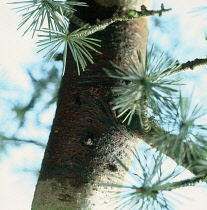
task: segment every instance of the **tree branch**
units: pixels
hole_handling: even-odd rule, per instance
[[[176,74],[183,72],[190,69],[193,70],[194,70],[195,67],[207,65],[207,58],[195,58],[197,59],[190,61],[185,62],[187,63],[179,64],[179,63],[177,64],[181,66],[180,67],[177,71],[175,71],[167,76],[168,77],[169,77]],[[167,70],[164,71],[166,72],[170,70],[171,69],[167,69]]]
[[[60,9],[57,5],[53,4],[50,4],[51,7],[60,14],[63,15],[68,18],[75,24],[80,27],[82,27],[87,24],[88,23],[86,23],[81,19],[74,15],[74,12],[68,11],[65,9],[60,10]]]
[[[103,30],[111,24],[118,21],[125,21],[134,20],[145,17],[150,16],[154,16],[152,15],[158,14],[161,16],[163,12],[166,12],[171,10],[171,8],[169,9],[165,9],[162,3],[160,10],[147,10],[147,9],[143,4],[141,7],[141,11],[130,10],[120,14],[115,13],[112,17],[101,21],[97,21],[97,24],[91,26],[90,24],[87,29],[82,32],[83,33],[78,34],[78,37],[91,35],[92,34],[97,32]]]
[[[162,185],[158,185],[157,190],[164,191],[170,191],[174,189],[176,189],[182,187],[194,186],[199,183],[202,182],[204,182],[206,177],[204,176],[195,176],[197,177],[188,178],[190,179],[185,179],[180,181],[169,183]]]
[[[46,146],[46,145],[40,142],[33,140],[25,140],[19,139],[15,137],[7,138],[9,137],[3,136],[1,134],[1,141],[11,141],[23,143],[29,143],[33,144],[37,146],[39,146],[43,148],[47,147]]]

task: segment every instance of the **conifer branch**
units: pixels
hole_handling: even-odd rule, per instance
[[[112,90],[115,94],[115,97],[111,103],[113,104],[113,110],[118,110],[118,117],[126,116],[123,122],[128,118],[128,125],[130,124],[134,115],[138,113],[140,120],[141,124],[145,131],[149,132],[151,126],[148,117],[148,109],[156,116],[161,116],[164,108],[171,110],[173,107],[174,102],[172,100],[173,95],[178,91],[172,87],[176,85],[179,85],[178,80],[162,80],[167,75],[171,73],[167,72],[164,73],[165,69],[171,68],[169,69],[172,72],[178,69],[179,67],[176,62],[168,62],[168,60],[163,61],[164,57],[163,53],[159,56],[156,55],[156,58],[153,54],[153,46],[149,53],[148,52],[144,61],[140,52],[137,53],[138,60],[138,64],[136,65],[129,56],[125,63],[128,69],[111,62],[114,70],[109,70],[104,68],[104,70],[109,76],[113,78],[118,79],[129,82],[128,84],[117,87]]]
[[[30,23],[29,27],[26,29],[23,35],[27,33],[28,31],[33,30],[32,38],[34,36],[35,32],[39,30],[43,27],[43,23],[47,23],[48,26],[47,26],[49,30],[53,30],[62,31],[62,25],[61,25],[59,20],[62,18],[66,20],[67,22],[70,21],[66,17],[66,15],[71,15],[72,17],[73,12],[76,11],[73,7],[74,6],[87,6],[85,2],[66,1],[42,0],[31,0],[27,1],[21,1],[9,3],[10,4],[24,5],[13,9],[17,9],[17,12],[23,12],[24,10],[24,14],[22,14],[22,21],[19,25],[18,29],[22,27],[26,23]]]
[[[207,112],[206,110],[202,110],[202,106],[198,105],[194,106],[191,105],[191,101],[192,95],[188,98],[183,98],[181,93],[179,99],[179,104],[176,106],[178,110],[172,110],[169,117],[166,116],[167,119],[163,123],[166,127],[166,122],[168,122],[170,129],[163,129],[158,126],[155,127],[152,122],[152,130],[146,138],[149,141],[145,143],[147,143],[172,159],[177,162],[177,164],[181,165],[193,173],[197,176],[202,175],[200,179],[202,181],[207,181],[206,177],[207,173],[205,169],[207,164],[202,161],[206,159],[207,149],[207,141],[205,133],[207,129],[206,125],[200,124],[198,120],[202,117],[204,117]],[[200,161],[201,163],[199,168],[196,163]]]
[[[80,36],[87,36],[97,32],[103,30],[111,24],[118,21],[124,21],[135,20],[143,17],[152,16],[156,14],[159,14],[160,17],[164,11],[165,12],[172,10],[171,9],[165,9],[163,3],[160,10],[147,10],[147,9],[143,4],[141,7],[141,11],[130,10],[121,14],[114,13],[112,18],[110,18],[100,21],[101,20],[97,20],[97,24],[93,25],[89,25],[85,32],[84,33],[79,35]],[[72,22],[81,27],[82,27],[87,24],[81,19],[74,15],[74,13],[66,10],[63,10],[63,15],[70,19]],[[58,7],[56,5],[52,5],[53,8],[57,11],[58,11]]]
[[[114,195],[114,197],[109,197],[111,203],[113,200],[113,198],[119,197],[124,198],[120,202],[116,202],[116,209],[124,209],[127,205],[127,209],[133,209],[130,207],[134,207],[134,209],[150,209],[154,210],[159,209],[168,210],[173,209],[172,204],[167,195],[168,191],[181,187],[186,184],[186,180],[180,181],[181,182],[172,181],[176,178],[183,172],[183,169],[177,166],[171,166],[170,173],[167,167],[163,163],[169,160],[168,164],[173,163],[168,159],[168,160],[160,153],[153,153],[148,149],[138,153],[134,151],[130,151],[135,155],[134,164],[130,168],[125,165],[121,160],[115,157],[117,162],[128,174],[130,178],[125,179],[125,184],[121,184],[118,176],[116,183],[101,183],[102,186],[116,188],[122,188],[122,191]],[[187,187],[189,184],[187,182]]]
[[[141,11],[130,10],[120,14],[115,13],[112,17],[101,21],[97,21],[97,24],[93,25],[89,25],[87,29],[80,34],[78,35],[81,36],[87,36],[95,33],[98,31],[104,30],[107,27],[113,23],[119,21],[127,21],[134,20],[145,17],[152,16],[156,14],[160,14],[158,15],[161,16],[163,12],[166,12],[171,10],[171,8],[167,9],[164,8],[163,3],[160,10],[147,10],[147,9],[143,4],[141,7]]]
[[[161,185],[153,186],[153,191],[157,192],[160,191],[169,191],[183,187],[194,186],[199,183],[203,181],[204,181],[205,177],[203,176],[196,176],[188,179],[180,180],[182,181],[173,182]],[[137,189],[135,190],[139,193],[142,193],[144,191],[149,191],[152,189],[148,188],[141,188],[133,187],[130,189]]]
[[[187,179],[185,179],[180,181],[169,183],[163,185],[157,186],[157,191],[170,191],[174,189],[177,189],[183,187],[194,186],[199,183],[203,181],[204,181],[205,177],[206,176],[197,176]],[[154,188],[156,189],[156,185]]]
[[[197,177],[193,180],[191,180],[192,183],[194,182],[195,184],[199,182],[207,182],[207,164],[205,165],[199,166],[199,160],[202,164],[202,162],[206,162],[206,159],[203,157],[199,157],[195,158],[193,152],[189,151],[188,152],[188,156],[185,151],[184,154],[182,149],[185,148],[189,148],[188,146],[188,142],[184,142],[182,148],[181,148],[177,145],[175,149],[176,153],[179,155],[180,153],[183,153],[182,158],[182,162],[179,157],[177,157],[168,151],[172,149],[172,148],[175,143],[175,141],[174,141],[177,137],[177,135],[169,133],[170,132],[166,131],[154,123],[154,125],[152,124],[150,132],[147,133],[148,136],[145,136],[142,140],[150,146],[163,154],[164,154],[173,160],[179,165],[183,167],[195,175]],[[161,144],[156,141],[152,140],[159,136],[154,133],[159,132],[164,134],[170,138],[168,139],[162,140],[164,141],[166,140],[170,142],[168,142],[168,146]],[[190,180],[185,180],[185,182],[181,183],[183,187],[193,185],[193,184],[190,184]],[[197,143],[193,145],[196,149],[197,148],[199,147]],[[131,135],[136,136],[136,134],[132,133],[132,131],[131,130]],[[204,169],[199,172],[200,168]],[[162,137],[162,135],[160,139],[161,141]],[[191,159],[190,163],[189,159]],[[185,183],[189,183],[188,185]],[[148,140],[150,139],[153,141]]]
[[[189,70],[194,70],[196,67],[201,66],[207,65],[207,58],[195,58],[197,59],[190,61],[185,62],[187,63],[179,64],[180,63],[176,64],[181,66],[176,70],[177,71],[172,72],[168,75],[166,76],[169,77],[176,74],[183,72],[186,72],[184,71],[191,69]],[[171,69],[167,69],[167,70],[164,71],[167,72]]]

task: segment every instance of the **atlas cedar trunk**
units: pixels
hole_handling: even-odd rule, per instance
[[[67,210],[92,209],[102,209],[104,205],[108,205],[111,195],[110,190],[98,185],[99,182],[118,183],[115,177],[119,177],[119,181],[124,179],[125,172],[120,167],[115,160],[115,156],[121,159],[126,165],[130,165],[133,156],[129,151],[137,146],[140,140],[138,132],[136,139],[128,134],[127,129],[120,121],[116,119],[116,114],[111,109],[110,102],[113,96],[111,89],[117,86],[119,83],[107,77],[102,68],[106,68],[111,69],[110,60],[121,65],[129,54],[135,54],[138,49],[145,53],[147,42],[148,30],[146,17],[135,21],[117,22],[111,25],[104,30],[93,35],[93,37],[102,40],[100,50],[103,54],[92,53],[94,64],[88,64],[87,69],[78,76],[76,66],[70,54],[68,54],[66,70],[60,87],[57,108],[48,143],[42,163],[41,169],[32,205],[32,209],[36,210],[47,209],[63,209]],[[101,20],[110,17],[116,12],[120,12],[127,9],[133,9],[140,10],[141,5],[150,5],[145,1],[103,1],[99,0],[86,2],[90,7],[82,8],[77,8],[76,15],[85,21],[91,24],[95,23],[97,18]],[[74,30],[77,26],[70,24],[70,31]],[[109,209],[114,209],[112,204]]]

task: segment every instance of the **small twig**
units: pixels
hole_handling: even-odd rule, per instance
[[[207,65],[207,58],[195,58],[197,59],[190,61],[185,62],[187,63],[179,64],[178,62],[178,65],[180,65],[180,68],[177,70],[166,76],[169,77],[176,74],[183,72],[190,69],[190,70],[194,70],[195,67]],[[167,70],[164,71],[166,72],[170,70],[171,69],[167,69]]]
[[[5,141],[12,141],[16,142],[29,143],[33,144],[37,146],[39,146],[45,148],[46,146],[46,145],[40,142],[33,140],[26,140],[18,139],[14,137],[9,138],[4,136],[1,136],[2,139],[0,140]]]
[[[147,10],[147,9],[143,4],[141,7],[141,11],[129,10],[121,14],[116,14],[118,13],[113,14],[113,17],[100,21],[101,20],[97,21],[97,24],[93,25],[88,24],[86,23],[81,19],[75,16],[73,12],[69,12],[65,10],[63,11],[62,12],[63,15],[69,18],[72,22],[81,27],[88,25],[88,27],[76,36],[79,37],[84,37],[105,29],[106,27],[115,22],[120,21],[125,21],[134,20],[145,17],[150,16],[152,16],[156,14],[159,14],[160,17],[164,11],[165,12],[172,10],[170,9],[165,9],[163,3],[160,10]],[[51,5],[56,11],[60,12],[59,8],[55,5]]]
[[[144,132],[146,133],[150,132],[151,128],[148,116],[148,101],[147,97],[144,97],[144,98],[141,103],[142,103],[141,119],[141,121],[143,128]]]
[[[187,179],[182,180],[180,181],[169,183],[162,185],[158,186],[157,189],[157,190],[164,191],[170,191],[174,189],[176,189],[182,187],[194,186],[199,183],[201,182],[205,182],[205,178],[207,177],[203,176],[195,176],[195,177]]]
[[[88,23],[86,23],[81,19],[74,15],[74,13],[68,13],[68,15],[66,15],[73,23],[80,27],[82,27],[86,25]]]
[[[164,9],[163,3],[161,6],[161,10],[147,10],[147,9],[143,4],[141,7],[141,11],[130,10],[120,14],[115,13],[113,16],[113,17],[97,22],[97,24],[91,26],[90,24],[87,29],[82,31],[82,33],[80,33],[77,35],[78,37],[91,35],[92,34],[98,31],[104,30],[106,27],[115,22],[120,21],[125,21],[134,20],[145,17],[150,16],[152,16],[156,14],[162,15],[163,12],[166,12],[172,10],[170,9]]]
[[[77,26],[82,27],[87,24],[88,23],[86,23],[81,19],[74,15],[74,12],[69,11],[65,10],[60,10],[58,6],[53,4],[50,4],[51,7],[60,14],[62,15],[62,14],[66,17],[70,19],[71,21],[77,25]]]

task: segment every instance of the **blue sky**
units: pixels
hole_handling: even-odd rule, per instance
[[[31,39],[31,34],[22,37],[23,30],[16,31],[17,25],[21,22],[17,14],[11,10],[12,5],[5,5],[10,0],[4,0],[0,2],[0,24],[2,29],[0,34],[1,48],[0,54],[1,59],[0,66],[0,116],[1,126],[0,131],[4,130],[8,130],[8,134],[12,135],[16,128],[16,124],[10,126],[4,122],[10,122],[15,117],[9,112],[11,104],[7,102],[2,103],[3,99],[18,100],[22,103],[26,103],[32,91],[31,82],[27,75],[26,70],[29,66],[34,65],[40,62],[44,53],[36,54],[37,48],[35,43],[37,38]],[[150,39],[152,43],[156,43],[163,49],[170,52],[173,57],[181,62],[192,60],[197,57],[205,57],[207,54],[207,42],[204,37],[207,33],[207,23],[204,16],[188,13],[195,7],[207,5],[207,1],[182,0],[178,1],[168,0],[164,1],[166,7],[172,7],[173,11],[167,14],[163,14],[162,20],[168,30],[156,30],[153,28],[150,29]],[[31,171],[23,171],[26,169],[39,169],[44,151],[39,147],[27,144],[19,146],[7,145],[7,154],[0,154],[0,166],[1,170],[0,177],[0,209],[9,210],[29,210],[35,187],[37,176]],[[190,72],[186,72],[184,76],[184,81],[188,83],[186,90],[194,89],[195,102],[201,102],[206,103],[207,97],[207,75],[205,72],[207,67],[202,67]],[[200,187],[189,189],[182,189],[182,194],[193,198],[198,201],[192,202],[189,201],[183,206],[179,208],[183,210],[204,210],[207,203],[206,199],[207,195],[207,190]],[[21,132],[21,135],[28,139],[31,134],[35,139],[47,141],[49,129],[43,128],[34,128],[32,123],[26,130]],[[42,121],[47,125],[51,124],[55,108],[54,107],[42,116]],[[155,4],[159,5],[163,2],[157,0]]]

